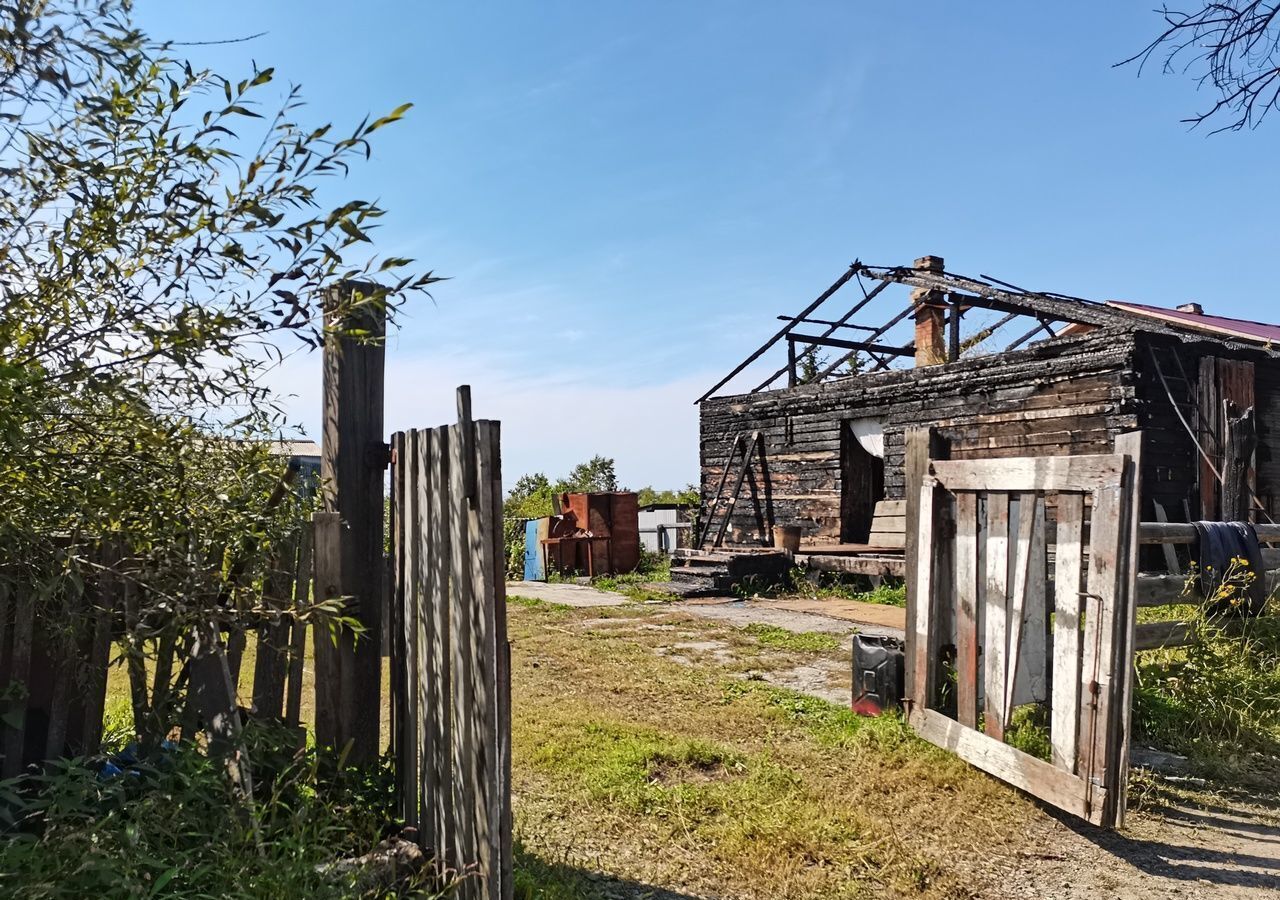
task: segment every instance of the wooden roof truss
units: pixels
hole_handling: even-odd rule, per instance
[[[695,402],[705,401],[781,342],[787,347],[786,362],[749,390],[752,394],[771,388],[785,376],[788,386],[817,382],[854,373],[839,371],[853,360],[859,360],[858,374],[885,371],[897,360],[915,357],[915,339],[896,344],[887,336],[924,306],[946,308],[946,362],[992,352],[986,343],[1016,319],[1031,320],[1033,327],[1018,335],[999,352],[1010,352],[1043,335],[1042,340],[1058,337],[1058,326],[1073,323],[1097,327],[1141,327],[1148,331],[1174,333],[1151,319],[1142,318],[1105,304],[1057,293],[1029,291],[985,275],[975,278],[929,268],[911,266],[881,267],[855,261],[835,282],[796,316],[778,315],[783,324],[775,334]],[[877,325],[854,320],[893,284],[913,288],[909,302],[894,315]],[[851,281],[861,293],[847,311],[834,318],[817,316],[819,310]],[[1003,313],[1003,317],[964,333],[965,314],[977,309]],[[837,351],[834,358],[804,376],[798,362],[806,358],[815,359],[822,348]]]

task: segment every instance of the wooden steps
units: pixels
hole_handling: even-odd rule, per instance
[[[687,587],[680,592],[685,596],[712,596],[732,593],[733,588],[747,579],[759,579],[766,583],[781,580],[794,564],[788,553],[770,548],[746,548],[729,550],[721,549],[706,551],[679,549],[673,555],[671,569],[671,581]]]

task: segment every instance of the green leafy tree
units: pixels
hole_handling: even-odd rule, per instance
[[[610,492],[619,490],[615,467],[615,459],[597,455],[586,461],[575,466],[557,486],[557,491],[588,492]]]
[[[145,673],[143,659],[185,644],[195,630],[244,629],[283,612],[263,599],[263,587],[302,510],[295,500],[270,503],[284,468],[263,443],[288,425],[266,383],[271,368],[296,346],[315,348],[340,330],[365,335],[359,324],[373,309],[394,313],[400,299],[427,287],[435,276],[407,273],[411,260],[375,256],[369,236],[383,210],[358,198],[321,206],[321,187],[369,155],[372,134],[403,116],[406,106],[342,133],[329,124],[305,125],[299,89],[278,90],[273,69],[256,67],[235,79],[195,67],[133,24],[130,0],[0,0],[0,421],[0,594],[38,596],[37,616],[50,634],[72,643],[82,636],[81,586],[107,576],[129,585],[132,602],[123,649],[131,673]],[[181,712],[181,682],[155,685],[138,728],[162,734]]]
[[[650,486],[640,488],[637,492],[637,502],[641,507],[656,504],[678,504],[694,509],[700,504],[700,494],[698,489],[694,484],[689,484],[682,490],[657,490]]]

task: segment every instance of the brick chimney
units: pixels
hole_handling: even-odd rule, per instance
[[[1176,306],[1177,311],[1195,314],[1198,315],[1203,315],[1204,311],[1201,304],[1193,301]]]
[[[946,333],[946,304],[941,292],[923,288],[917,288],[912,291],[911,300],[918,305],[915,315],[915,363],[917,367],[944,364],[947,360]],[[915,260],[914,267],[918,270],[941,273],[945,270],[943,257],[929,255]]]

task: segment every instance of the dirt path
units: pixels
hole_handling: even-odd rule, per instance
[[[1048,817],[1032,840],[1041,849],[1029,851],[1024,864],[1000,873],[999,886],[987,895],[995,897],[1041,897],[1050,900],[1082,900],[1108,896],[1124,900],[1183,900],[1190,897],[1229,900],[1257,900],[1280,897],[1280,810],[1248,798],[1199,794],[1190,796],[1165,796],[1160,807],[1135,813],[1123,833],[1109,833],[1078,824],[1066,816]]]
[[[1135,806],[1124,834],[1102,832],[1046,808],[1033,818],[1019,850],[973,861],[970,884],[975,896],[994,898],[1037,897],[1052,900],[1214,898],[1249,900],[1280,897],[1280,806],[1252,798],[1177,789],[1152,777],[1136,778]],[[850,700],[850,650],[854,631],[893,634],[896,630],[882,625],[858,625],[844,618],[819,614],[820,603],[797,604],[761,602],[690,601],[630,608],[628,617],[584,618],[574,623],[574,630],[592,634],[633,631],[654,636],[646,640],[658,656],[694,669],[719,670],[733,677],[760,680],[847,707]],[[829,651],[802,655],[746,644],[735,634],[748,626],[769,626],[794,633],[831,636]],[[574,592],[573,597],[542,599],[574,606],[618,607],[614,594]],[[601,892],[600,896],[645,896],[626,892]],[[528,596],[529,590],[513,584],[508,591]]]

